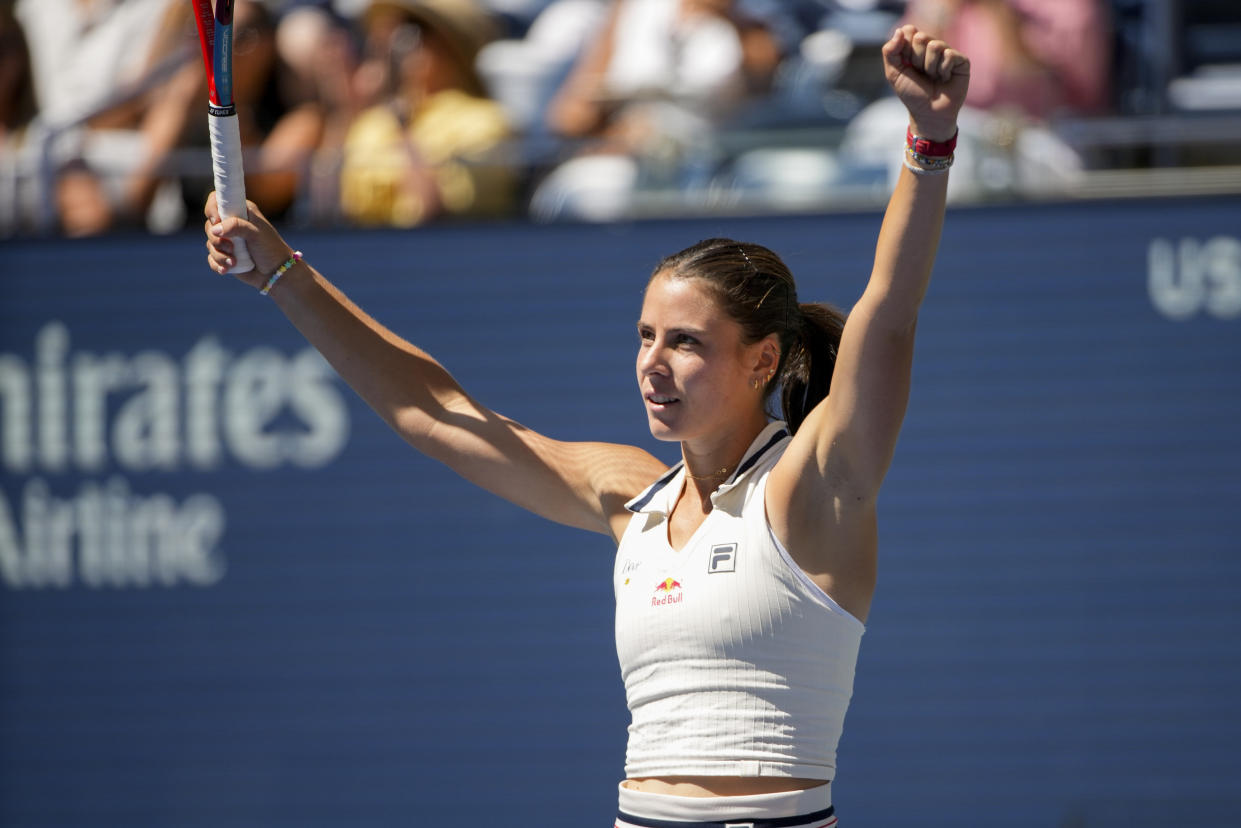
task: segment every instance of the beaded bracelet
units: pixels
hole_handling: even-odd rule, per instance
[[[948,168],[934,169],[929,169],[921,167],[911,163],[907,159],[903,159],[904,166],[912,172],[918,175],[942,175],[948,172]]]
[[[913,172],[917,174],[945,174],[954,162],[954,155],[943,157],[931,157],[907,149],[903,161],[904,165]]]
[[[303,258],[301,251],[294,251],[288,260],[282,263],[271,276],[260,290],[260,294],[265,296],[269,294],[271,290],[280,278],[299,261]]]
[[[911,150],[907,149],[906,154],[908,158],[924,168],[935,170],[941,170],[946,169],[952,165],[956,155],[940,156],[930,156]]]

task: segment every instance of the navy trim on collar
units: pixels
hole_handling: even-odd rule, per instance
[[[625,505],[628,510],[635,513],[641,512],[644,507],[648,505],[653,498],[668,485],[681,469],[683,462],[678,462],[657,481],[649,486],[645,493]]]
[[[721,494],[729,490],[773,448],[790,435],[787,428],[777,421],[773,421],[767,427],[779,426],[761,447],[753,451],[746,457],[728,480],[720,486],[717,494]],[[676,477],[682,471],[684,463],[681,461],[675,464],[643,492],[626,504],[626,509],[634,513],[642,512]]]
[[[753,454],[742,463],[734,474],[733,479],[737,479],[756,464],[763,455],[783,439],[788,436],[788,431],[782,428],[772,436],[770,440],[760,449]]]

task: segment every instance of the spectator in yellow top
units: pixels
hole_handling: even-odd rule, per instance
[[[340,203],[346,218],[364,225],[416,226],[440,215],[480,215],[500,213],[511,205],[514,177],[498,156],[511,130],[501,106],[487,97],[474,66],[477,53],[497,32],[490,17],[471,0],[377,0],[370,4],[365,17],[368,57],[359,70],[358,87],[370,85],[382,101],[360,112],[344,137]]]

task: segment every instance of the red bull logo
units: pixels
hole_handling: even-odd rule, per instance
[[[659,606],[679,603],[683,600],[682,586],[678,580],[668,577],[658,583],[654,590],[655,594],[651,597],[651,606]]]

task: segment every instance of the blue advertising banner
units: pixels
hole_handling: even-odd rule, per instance
[[[0,826],[607,825],[614,815],[628,720],[612,643],[611,544],[606,538],[546,523],[484,492],[408,448],[363,405],[266,299],[206,268],[198,236],[2,243],[0,262]],[[1221,826],[1236,820],[1241,712],[1241,197],[993,207],[952,210],[921,319],[910,410],[880,505],[880,575],[832,788],[841,820],[852,828],[895,826]],[[881,216],[868,213],[581,226],[469,225],[400,232],[291,233],[290,241],[369,313],[437,357],[480,402],[552,437],[636,443],[671,462],[678,448],[651,440],[634,380],[635,326],[645,280],[660,257],[710,235],[742,237],[777,249],[799,277],[801,298],[850,306],[866,280]]]

